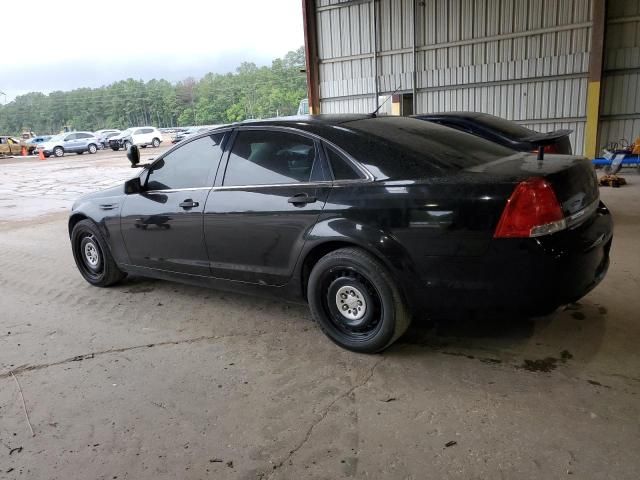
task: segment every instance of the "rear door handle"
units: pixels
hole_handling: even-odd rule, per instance
[[[318,199],[314,196],[310,196],[306,194],[297,194],[288,199],[288,203],[290,203],[296,205],[301,205],[311,203],[315,203]]]
[[[195,202],[190,199],[187,199],[179,204],[179,206],[185,209],[188,209],[193,208],[199,206],[199,202]]]

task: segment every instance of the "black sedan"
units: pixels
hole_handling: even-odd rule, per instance
[[[422,114],[413,117],[419,119],[436,123],[463,131],[486,139],[515,150],[528,152],[535,151],[542,147],[545,153],[565,154],[569,155],[573,153],[569,137],[571,130],[559,130],[545,133],[541,133],[527,128],[512,121],[484,113],[470,112],[448,112],[446,113]]]
[[[612,217],[600,200],[595,174],[586,158],[548,155],[542,160],[456,130],[409,118],[364,116],[326,116],[320,115],[231,125],[192,137],[170,149],[124,185],[82,197],[74,204],[68,225],[75,262],[86,281],[97,286],[109,286],[131,274],[275,296],[281,299],[308,301],[314,319],[335,343],[357,352],[377,352],[387,347],[405,332],[413,317],[460,308],[517,310],[538,313],[578,300],[598,284],[607,272],[612,235]],[[134,166],[138,166],[139,152],[132,146],[128,154]]]

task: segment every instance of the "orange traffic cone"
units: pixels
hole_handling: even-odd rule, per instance
[[[21,156],[27,156],[27,150],[26,146],[22,145],[21,150]]]
[[[46,159],[43,153],[43,149],[39,148],[41,149],[38,149],[38,157],[40,160],[44,160]]]

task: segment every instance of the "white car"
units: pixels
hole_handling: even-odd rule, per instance
[[[126,149],[131,145],[135,145],[143,147],[149,146],[158,147],[162,142],[162,133],[157,128],[149,126],[145,126],[141,127],[133,127],[126,130],[120,134],[109,139],[109,147],[116,151],[122,148]]]

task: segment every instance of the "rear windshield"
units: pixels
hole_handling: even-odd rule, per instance
[[[342,147],[356,159],[380,172],[371,171],[375,176],[394,177],[419,176],[437,171],[459,170],[477,166],[514,154],[512,150],[479,137],[433,123],[404,117],[379,117],[343,123],[344,126],[361,134],[352,145],[341,144]]]
[[[484,125],[491,129],[496,131],[510,138],[517,139],[525,138],[536,134],[536,132],[511,121],[491,115],[485,114],[481,114],[473,119],[479,124]]]

